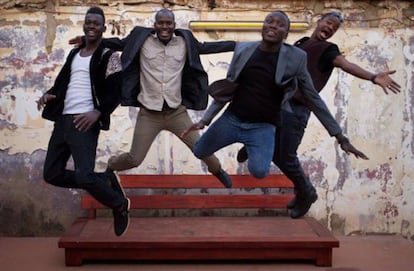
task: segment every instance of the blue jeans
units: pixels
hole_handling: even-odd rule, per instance
[[[55,122],[53,131],[49,141],[47,153],[44,165],[43,175],[46,182],[56,186],[67,188],[77,188],[84,189],[100,202],[112,209],[120,206],[123,202],[123,197],[112,189],[105,180],[105,173],[94,173],[97,143],[100,131],[100,128],[96,125],[86,132],[80,132],[74,125],[72,115],[63,115]],[[71,155],[73,159],[75,170],[69,170],[65,167]]]
[[[272,160],[274,147],[275,127],[274,125],[267,123],[250,123],[240,121],[235,115],[228,111],[225,111],[223,115],[216,120],[207,130],[196,143],[193,151],[196,157],[201,159],[211,155],[218,150],[231,144],[238,142],[243,143],[246,147],[249,159],[248,162],[248,170],[255,178],[263,178],[269,174],[270,164]]]
[[[294,113],[282,110],[282,124],[280,128],[278,128],[278,132],[275,137],[275,145],[273,161],[279,168],[294,184],[295,189],[302,191],[312,185],[309,180],[309,179],[305,174],[297,156],[297,150],[301,142],[309,119],[310,113],[309,109],[300,103],[292,102],[291,106]]]

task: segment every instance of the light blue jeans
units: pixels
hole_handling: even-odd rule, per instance
[[[258,123],[242,122],[233,114],[228,110],[212,124],[196,143],[193,150],[194,155],[200,159],[202,159],[215,153],[216,151],[229,145],[237,142],[245,144],[248,155],[248,171],[256,178],[263,178],[269,174],[270,165],[272,160],[274,148],[274,141],[276,129],[275,126],[269,123]]]

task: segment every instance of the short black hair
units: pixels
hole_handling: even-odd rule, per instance
[[[173,21],[175,21],[175,16],[172,10],[166,9],[168,8],[164,8],[156,12],[155,16],[155,20],[157,21],[159,16],[162,14],[167,14],[171,16],[172,16]]]
[[[323,19],[330,16],[336,17],[339,21],[341,25],[344,21],[344,20],[341,14],[339,13],[341,12],[335,11],[331,11],[333,12],[326,13],[321,16],[321,19]]]
[[[105,25],[105,17],[104,12],[100,7],[94,6],[95,7],[91,7],[87,10],[86,15],[89,14],[97,14],[102,16],[103,18],[103,22]]]
[[[274,12],[279,12],[280,13],[284,16],[285,16],[288,23],[288,32],[290,29],[290,21],[289,16],[287,16],[286,12],[285,12],[281,10],[277,10]]]

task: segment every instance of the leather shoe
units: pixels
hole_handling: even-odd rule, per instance
[[[237,158],[236,158],[239,163],[245,162],[248,158],[248,156],[247,151],[245,146],[244,146],[238,151],[237,156]]]
[[[312,204],[316,201],[318,197],[316,191],[314,187],[310,187],[304,191],[299,191],[295,198],[296,199],[296,203],[293,209],[291,209],[290,216],[292,218],[299,218],[305,215],[309,210]]]
[[[213,175],[217,177],[223,185],[227,188],[231,188],[232,186],[232,181],[229,175],[222,169],[219,170],[219,171],[213,174]]]

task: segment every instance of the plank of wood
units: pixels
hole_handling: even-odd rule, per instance
[[[253,195],[213,195],[209,194],[185,195],[127,195],[131,202],[131,208],[134,209],[203,209],[224,208],[266,208],[285,209],[288,202],[293,198],[293,194]],[[84,209],[103,209],[107,208],[89,195],[84,195],[81,200],[81,207]]]
[[[166,174],[160,175],[127,175],[121,174],[119,176],[123,187],[126,188],[225,188],[215,176],[211,175],[186,174],[182,175],[170,175]],[[230,175],[233,182],[233,188],[289,188],[293,188],[293,184],[285,175],[279,174],[271,174],[262,179],[257,179],[249,175]]]

